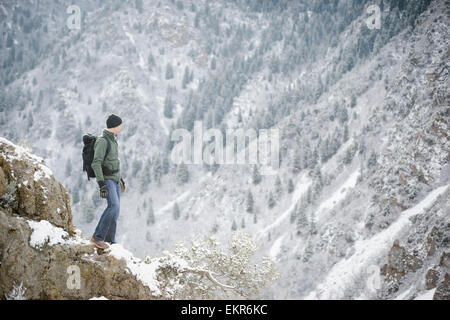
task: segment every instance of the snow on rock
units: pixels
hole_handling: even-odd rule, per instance
[[[396,300],[406,300],[407,298],[411,293],[412,288],[410,288],[400,294],[394,299]]]
[[[3,173],[0,177],[0,185],[15,183],[18,191],[14,193],[14,197],[17,202],[17,207],[14,209],[16,214],[36,220],[46,220],[56,226],[61,227],[71,235],[73,231],[70,196],[62,184],[56,180],[51,171],[44,163],[43,159],[31,153],[29,149],[16,145],[4,138],[0,138],[0,166]]]
[[[68,233],[62,229],[57,227],[54,227],[51,223],[46,220],[42,220],[38,222],[31,220],[27,220],[28,224],[33,230],[30,240],[30,245],[36,248],[40,248],[47,243],[49,245],[53,245],[60,244],[64,243],[68,236]]]
[[[68,233],[64,229],[55,226],[46,220],[36,221],[27,219],[27,223],[33,231],[30,238],[30,246],[35,248],[40,249],[45,245],[53,246],[60,244],[72,245],[79,244],[79,245],[86,244],[90,244],[90,242],[84,239],[79,231],[75,235],[70,237]]]
[[[99,297],[93,297],[88,300],[110,300],[106,298],[107,297],[101,296]]]
[[[0,144],[5,144],[12,148],[12,152],[6,152],[5,157],[10,163],[14,160],[23,161],[30,161],[33,165],[37,165],[40,170],[35,172],[34,176],[34,180],[36,181],[42,178],[50,179],[53,174],[51,170],[46,166],[44,165],[44,161],[42,158],[31,153],[31,149],[20,146],[14,144],[10,141],[0,136]]]
[[[423,292],[417,296],[414,300],[433,300],[433,297],[436,290],[436,288],[433,288],[433,289]]]
[[[124,259],[127,267],[131,274],[135,275],[137,279],[145,285],[149,287],[153,295],[160,295],[161,293],[158,286],[158,282],[156,278],[156,271],[160,265],[158,260],[147,263],[133,256],[131,252],[125,249],[122,245],[118,244],[111,244],[109,254],[119,260]]]
[[[36,221],[15,215],[0,208],[0,247],[8,249],[8,254],[2,256],[0,282],[0,296],[3,296],[11,291],[17,283],[23,283],[26,288],[24,295],[25,299],[89,299],[93,297],[106,297],[110,299],[152,299],[151,289],[129,273],[125,266],[112,257],[95,250],[93,245],[88,241],[82,238],[78,230],[72,238],[64,229],[54,226],[46,220]],[[68,275],[69,267],[78,269],[81,275],[81,287],[76,290],[68,290]]]

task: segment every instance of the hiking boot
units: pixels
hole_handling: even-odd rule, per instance
[[[100,249],[105,250],[109,248],[109,245],[102,241],[94,240],[96,239],[92,236],[90,240],[96,247]]]

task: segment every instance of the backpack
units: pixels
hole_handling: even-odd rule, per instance
[[[90,180],[90,178],[94,178],[96,177],[94,172],[91,166],[94,156],[94,145],[97,139],[102,138],[104,138],[107,142],[107,149],[105,153],[104,161],[109,153],[111,148],[111,142],[107,138],[103,136],[97,137],[91,134],[88,133],[83,136],[83,141],[84,145],[82,153],[83,163],[83,172],[86,171],[87,173],[88,180]]]

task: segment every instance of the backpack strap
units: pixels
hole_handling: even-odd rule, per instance
[[[109,154],[111,147],[111,143],[108,138],[104,137],[106,136],[101,136],[107,141],[107,149],[105,153],[105,156],[103,161],[105,161],[108,154]],[[116,173],[120,171],[118,170],[110,170],[109,168],[105,167],[102,164],[102,169],[105,175],[106,174],[111,174],[111,175]]]
[[[104,160],[102,161],[105,161],[108,154],[109,154],[111,147],[111,142],[106,137],[102,135],[102,139],[103,137],[107,142],[107,149],[105,153]]]

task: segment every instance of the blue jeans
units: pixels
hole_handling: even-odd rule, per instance
[[[112,243],[115,243],[115,237],[117,221],[119,215],[120,209],[120,193],[121,191],[119,182],[112,180],[106,179],[105,182],[108,188],[107,207],[104,211],[99,221],[94,233],[94,239],[98,241],[104,241]]]

